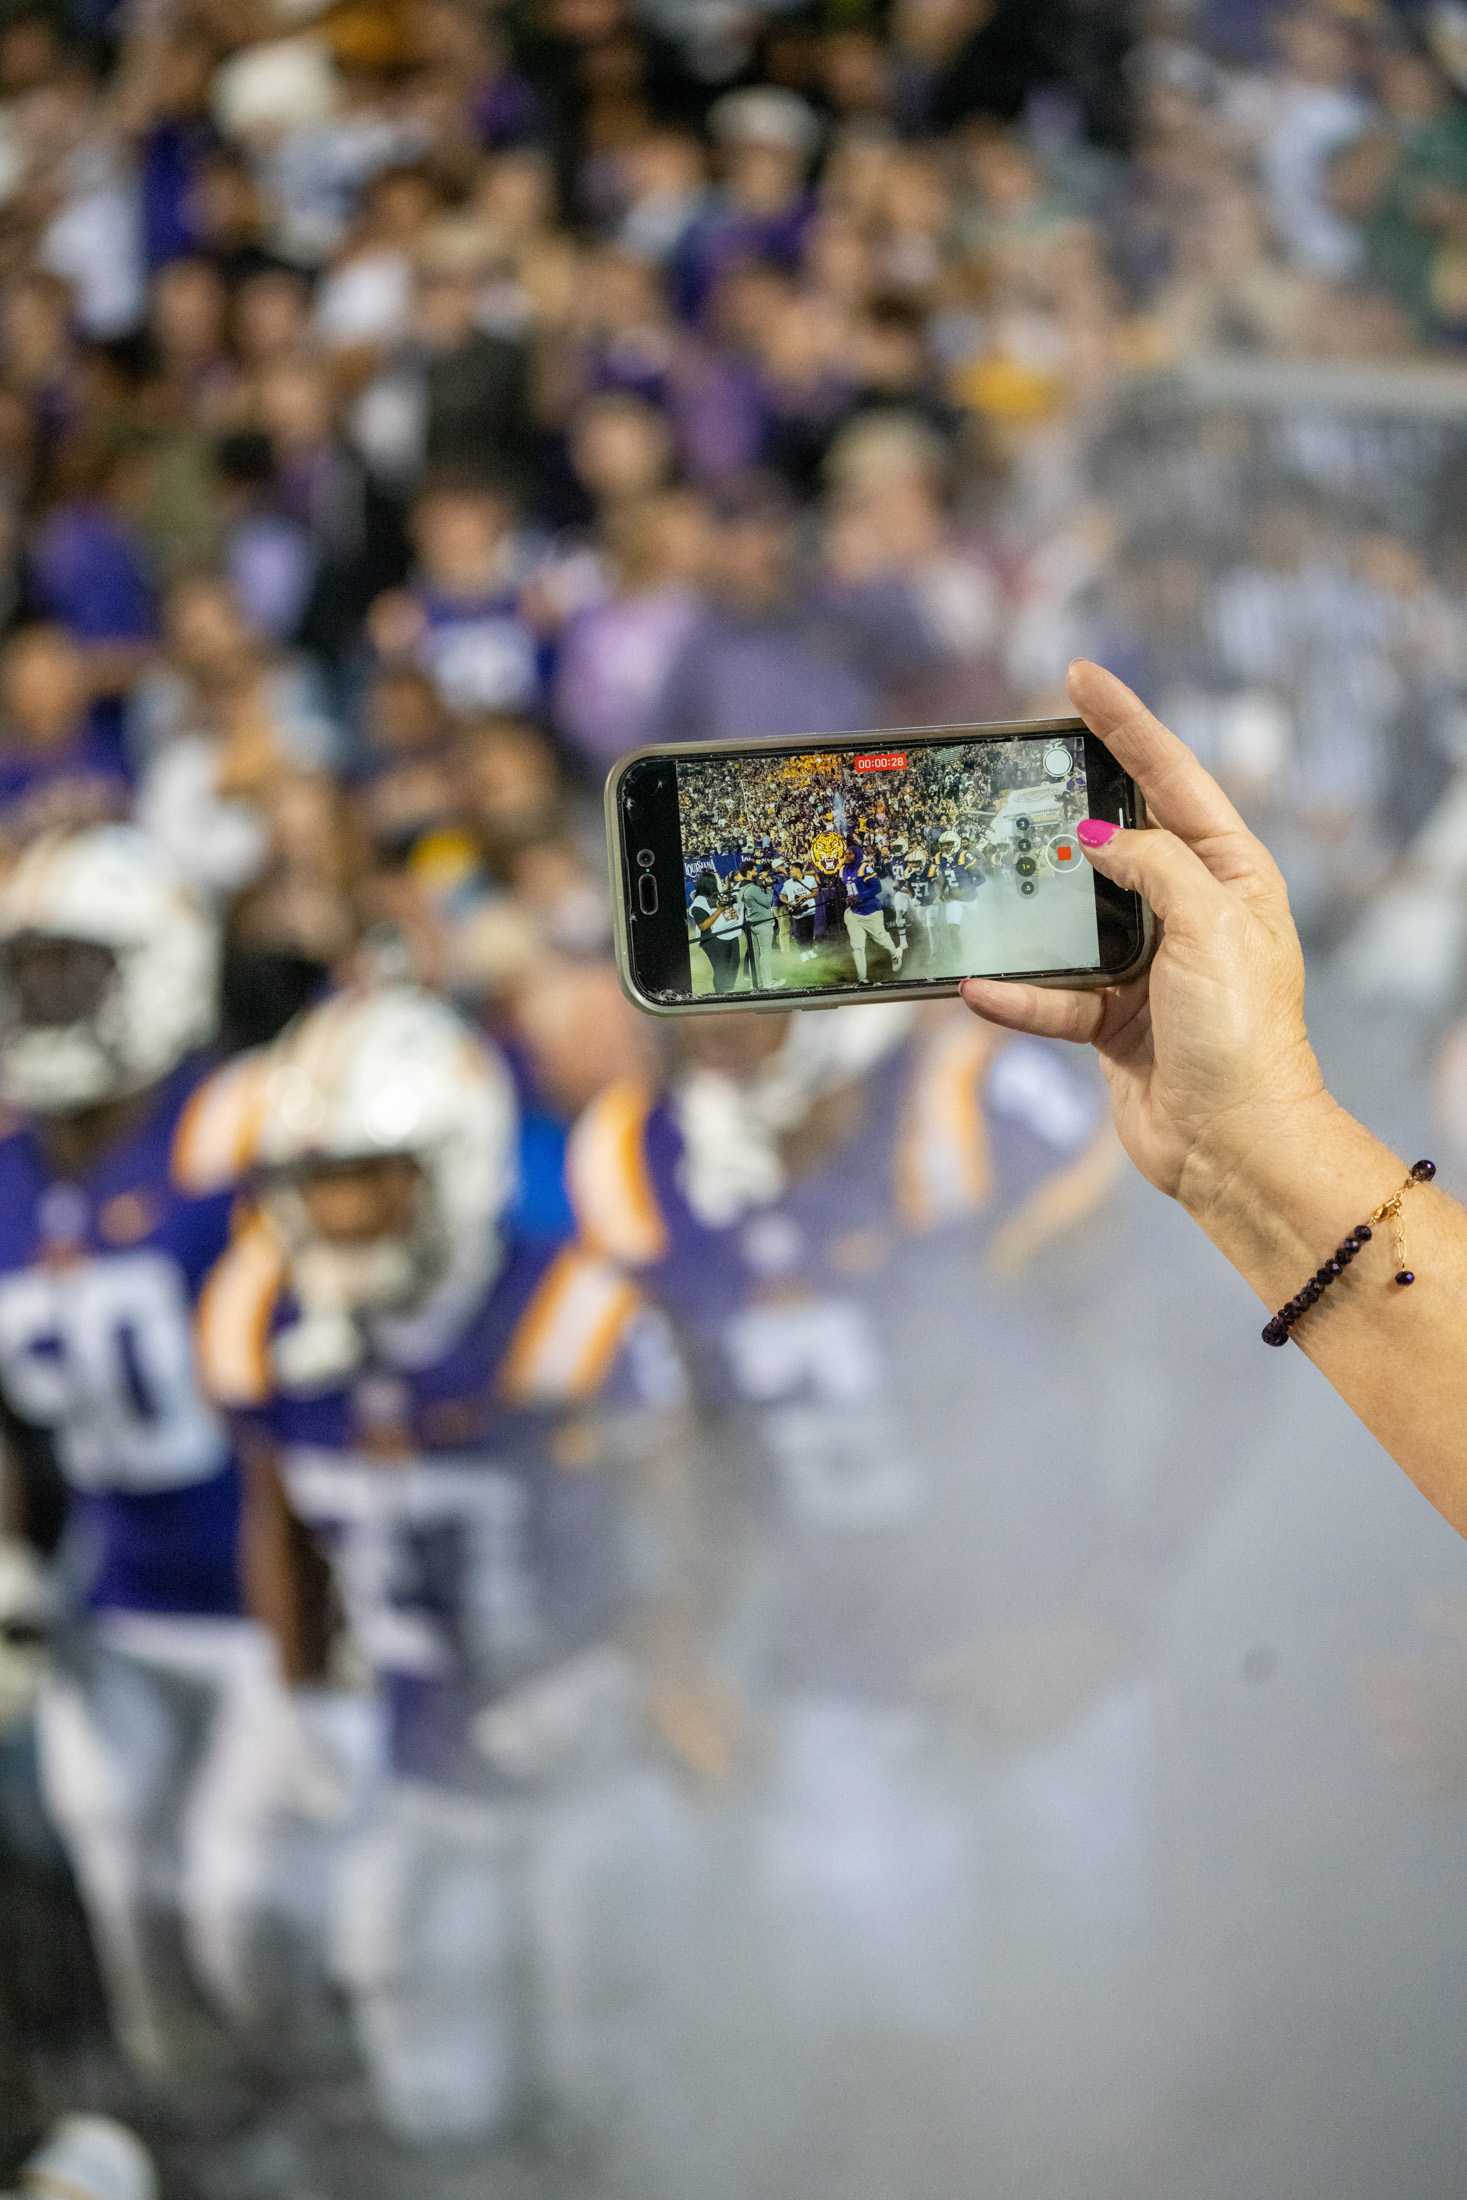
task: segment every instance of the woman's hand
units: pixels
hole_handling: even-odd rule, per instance
[[[996,1025],[1095,1045],[1108,1082],[1117,1132],[1130,1158],[1153,1185],[1193,1207],[1207,1203],[1230,1170],[1230,1158],[1310,1108],[1331,1108],[1304,1021],[1302,955],[1279,868],[1196,758],[1114,675],[1082,659],[1070,667],[1067,689],[1078,713],[1143,790],[1154,825],[1091,842],[1083,825],[1078,837],[1096,871],[1145,897],[1161,921],[1161,942],[1149,970],[1127,985],[1102,991],[1062,991],[1009,981],[970,979],[960,989],[968,1006]]]

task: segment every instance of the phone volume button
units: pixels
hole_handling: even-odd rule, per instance
[[[655,878],[646,871],[640,871],[637,878],[637,894],[638,906],[642,914],[649,917],[656,914],[659,904],[658,890]]]

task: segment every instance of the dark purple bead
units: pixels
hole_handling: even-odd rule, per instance
[[[1322,1294],[1322,1287],[1312,1281],[1304,1288],[1301,1295],[1307,1306],[1313,1306]]]
[[[1352,1259],[1362,1249],[1361,1242],[1357,1236],[1352,1233],[1343,1242],[1341,1253]]]
[[[1269,1322],[1261,1332],[1262,1340],[1271,1347],[1279,1347],[1288,1342],[1288,1331],[1275,1320]]]
[[[1339,1259],[1332,1259],[1325,1263],[1325,1272],[1331,1281],[1336,1280],[1343,1272],[1343,1267]]]
[[[1415,1279],[1414,1272],[1404,1269],[1396,1273],[1394,1280],[1399,1287],[1405,1287],[1414,1283]]]
[[[1322,1289],[1326,1288],[1332,1280],[1334,1280],[1328,1268],[1322,1268],[1317,1271],[1313,1280]]]
[[[1436,1164],[1428,1159],[1421,1159],[1413,1164],[1410,1173],[1412,1179],[1419,1182],[1427,1182],[1433,1179],[1436,1173]]]
[[[1371,1227],[1368,1223],[1355,1226],[1352,1235],[1361,1242],[1369,1242],[1374,1234]]]

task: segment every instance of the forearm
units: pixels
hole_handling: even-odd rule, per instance
[[[267,1630],[275,1645],[281,1678],[292,1686],[309,1686],[325,1678],[330,1656],[329,1584],[324,1563],[290,1512],[272,1470],[252,1461],[241,1544],[246,1603],[252,1615]]]
[[[256,1543],[248,1573],[248,1604],[253,1616],[264,1626],[274,1643],[281,1678],[290,1686],[311,1686],[323,1680],[328,1667],[329,1635],[323,1612],[310,1609],[302,1581],[294,1569],[294,1556],[283,1536],[268,1550],[261,1541]]]
[[[1414,1287],[1395,1288],[1389,1224],[1385,1223],[1343,1276],[1299,1322],[1293,1338],[1434,1506],[1464,1535],[1467,1530],[1467,1331],[1467,1210],[1432,1184],[1411,1189],[1403,1209]],[[1317,1102],[1238,1120],[1210,1150],[1190,1160],[1180,1187],[1180,1201],[1271,1312],[1300,1290],[1351,1230],[1403,1184],[1409,1165],[1324,1094]]]

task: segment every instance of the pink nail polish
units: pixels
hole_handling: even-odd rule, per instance
[[[1087,817],[1077,826],[1077,837],[1082,845],[1091,848],[1104,847],[1120,829],[1116,823]]]

